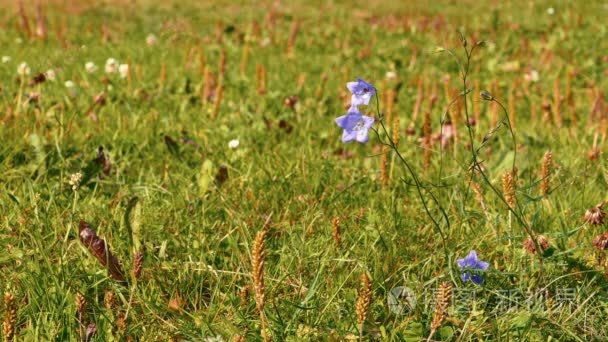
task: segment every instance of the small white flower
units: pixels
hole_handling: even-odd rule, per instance
[[[268,37],[264,37],[260,42],[260,46],[262,47],[266,47],[266,46],[270,45],[271,41],[272,40]]]
[[[533,69],[531,70],[525,74],[524,75],[524,79],[528,81],[534,82],[538,82],[539,78],[539,72]]]
[[[229,141],[228,146],[231,149],[237,149],[240,144],[239,140],[237,139],[233,139]]]
[[[1,61],[2,59],[2,63],[7,63],[11,61],[11,57],[9,56],[2,56]]]
[[[120,77],[122,78],[126,78],[129,74],[129,65],[127,64],[120,64],[119,69]]]
[[[51,81],[55,81],[56,79],[56,72],[52,69],[48,69],[44,74],[46,78],[47,79]]]
[[[157,44],[158,41],[156,36],[155,35],[151,33],[146,38],[146,42],[148,46],[152,46]]]
[[[72,89],[75,88],[75,83],[73,81],[69,80],[66,80],[64,84],[66,88]]]
[[[396,72],[392,71],[388,71],[387,73],[386,71],[385,78],[388,80],[393,80],[397,79],[397,75]]]
[[[76,191],[80,185],[81,182],[83,178],[83,176],[81,172],[76,172],[78,173],[75,173],[70,176],[69,185],[71,185],[73,191]]]
[[[106,62],[105,67],[105,72],[110,74],[112,73],[116,73],[118,69],[118,61],[113,58],[109,58]]]
[[[555,9],[553,7],[549,7],[547,10],[547,12],[549,15],[553,15],[555,13]]]
[[[23,62],[18,66],[17,71],[17,73],[21,76],[26,76],[30,74],[30,68],[27,63]]]
[[[85,69],[87,73],[93,73],[97,71],[98,69],[98,67],[94,64],[96,63],[91,62],[87,62],[85,65]]]

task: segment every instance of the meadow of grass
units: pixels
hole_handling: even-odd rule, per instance
[[[358,340],[528,340],[535,341],[608,340],[608,269],[603,205],[608,187],[605,157],[608,111],[605,99],[608,53],[606,17],[608,4],[598,1],[441,1],[430,4],[390,1],[353,2],[141,1],[72,2],[1,2],[0,25],[0,278],[3,339],[20,341],[69,340],[275,341]],[[344,114],[352,97],[345,85],[360,76],[379,90],[369,107],[359,108],[377,119],[368,143],[343,144],[334,118]],[[480,285],[462,281],[457,261],[474,250],[489,266]]]

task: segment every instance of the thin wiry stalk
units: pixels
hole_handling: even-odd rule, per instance
[[[538,243],[532,230],[520,214],[522,211],[518,201],[517,204],[519,213],[507,203],[500,192],[490,181],[485,173],[484,173],[478,160],[478,151],[475,146],[472,128],[469,121],[470,117],[468,107],[467,96],[469,92],[467,81],[470,70],[470,63],[474,50],[484,42],[478,42],[473,45],[470,50],[467,47],[466,38],[459,32],[465,53],[466,57],[466,63],[463,67],[456,55],[451,50],[445,50],[448,54],[452,56],[457,64],[462,77],[462,90],[461,95],[463,98],[464,104],[466,125],[469,137],[472,165],[471,172],[477,170],[484,180],[517,220],[534,243],[537,249],[539,249]],[[491,101],[496,103],[502,108],[504,115],[513,143],[513,160],[511,170],[512,174],[515,174],[515,169],[517,153],[517,142],[507,110],[503,104],[492,96]],[[465,196],[465,202],[469,194],[470,188],[470,181]],[[542,256],[538,254],[541,261],[541,275],[542,273]],[[474,176],[472,172],[471,179],[472,181]]]
[[[449,253],[446,242],[446,237],[439,223],[431,213],[429,209],[424,195],[422,192],[423,186],[414,170],[403,156],[402,156],[394,142],[390,137],[390,135],[385,126],[381,118],[379,122],[385,135],[388,139],[388,143],[385,143],[376,129],[372,128],[382,143],[390,147],[396,154],[398,158],[408,171],[415,183],[418,195],[422,203],[426,213],[433,223],[442,240],[442,245],[446,259],[446,262],[449,262]],[[450,224],[449,217],[435,196],[430,190],[426,189],[427,192],[438,207],[442,214],[446,222],[448,228],[449,230]],[[378,116],[381,117],[378,97],[376,94],[376,108]]]

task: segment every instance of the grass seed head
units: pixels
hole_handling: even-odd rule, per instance
[[[543,197],[547,195],[550,187],[550,176],[552,172],[552,151],[546,151],[543,158],[541,173],[541,178],[540,193]]]
[[[389,147],[385,145],[382,148],[381,158],[380,165],[380,179],[382,186],[384,186],[388,185],[389,179],[388,167],[389,161],[388,162]]]
[[[393,124],[392,131],[392,136],[393,142],[395,146],[398,146],[400,138],[400,123],[399,116],[394,116],[392,124]]]
[[[266,330],[266,322],[264,310],[265,300],[265,287],[264,276],[265,254],[265,239],[268,232],[268,227],[270,223],[270,215],[267,219],[263,229],[258,231],[254,240],[252,248],[252,271],[254,295],[261,323],[261,333],[265,342],[269,340]]]
[[[362,335],[363,325],[368,317],[368,313],[371,305],[372,297],[372,285],[367,273],[362,273],[360,280],[360,288],[358,296],[355,307],[357,322],[359,326],[360,332]]]
[[[513,174],[510,170],[509,172],[505,173],[502,178],[502,186],[504,199],[507,204],[512,208],[516,207],[515,206],[515,199],[514,182],[514,178]]]
[[[113,291],[111,290],[107,290],[104,295],[104,307],[108,310],[112,310],[115,304],[115,295]]]
[[[5,292],[4,294],[5,312],[3,326],[3,336],[5,341],[12,341],[15,336],[16,325],[17,315],[17,307],[15,297],[11,292]]]
[[[122,311],[118,313],[115,323],[117,331],[121,333],[122,335],[127,328],[127,318],[125,312]]]
[[[438,330],[445,320],[447,316],[448,312],[447,312],[450,301],[452,294],[452,288],[451,284],[447,282],[443,282],[439,287],[436,294],[434,312],[433,319],[431,323],[431,334]]]
[[[140,250],[136,252],[133,262],[133,274],[136,279],[140,278],[143,267],[143,252]]]
[[[331,222],[332,230],[332,234],[335,242],[338,247],[341,245],[341,239],[340,218],[338,217],[334,217]]]

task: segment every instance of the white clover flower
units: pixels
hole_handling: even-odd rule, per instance
[[[127,64],[120,64],[119,69],[118,67],[119,73],[121,78],[127,78],[127,77],[129,74],[129,65]]]
[[[387,73],[386,71],[385,78],[388,80],[393,80],[397,79],[397,75],[396,72],[392,71],[388,71]]]
[[[113,58],[108,58],[105,65],[105,72],[109,74],[114,73],[116,73],[118,70],[118,61]]]
[[[3,56],[2,57],[1,59],[2,63],[7,63],[11,61],[11,57],[9,56],[5,56],[7,55]]]
[[[85,69],[87,73],[93,73],[97,71],[98,69],[98,67],[94,64],[96,63],[91,62],[87,62],[85,65]]]
[[[527,81],[534,82],[538,82],[539,78],[539,72],[533,69],[531,70],[525,74],[524,75],[524,79]]]
[[[55,81],[56,79],[56,71],[55,73],[54,69],[48,69],[44,74],[46,78],[47,79],[51,81]]]
[[[73,191],[76,191],[80,185],[81,182],[83,178],[83,176],[81,172],[76,172],[78,173],[75,173],[70,176],[69,185],[71,185]]]
[[[30,74],[31,70],[27,63],[23,62],[18,66],[17,71],[17,73],[21,76],[26,76]]]
[[[270,45],[271,41],[272,40],[268,37],[264,37],[260,42],[260,46],[262,47],[266,47],[266,46]]]
[[[66,80],[64,84],[66,88],[71,89],[75,88],[76,85],[75,84],[72,80]]]
[[[233,139],[228,142],[228,147],[231,149],[236,149],[240,145],[240,141],[237,139]]]
[[[158,41],[156,36],[155,35],[151,33],[146,38],[146,42],[148,46],[152,46],[157,44]]]
[[[556,10],[552,7],[550,7],[547,9],[547,13],[550,15],[554,15],[555,11]]]

